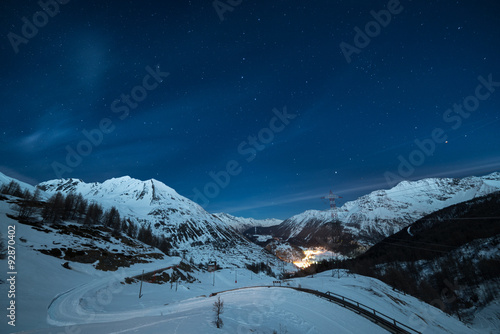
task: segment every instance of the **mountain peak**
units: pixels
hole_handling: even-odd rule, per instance
[[[103,200],[111,202],[128,203],[129,205],[136,206],[140,209],[148,208],[152,205],[168,205],[174,201],[185,202],[186,199],[178,194],[175,190],[167,186],[163,183],[154,179],[143,181],[127,176],[123,176],[116,178],[112,178],[102,182],[86,183],[82,180],[70,179],[59,179],[47,181],[39,184],[39,189],[52,193],[59,191],[81,193],[86,197],[90,197],[96,200]]]
[[[391,189],[374,191],[355,200],[344,203],[338,210],[338,219],[346,230],[367,244],[372,244],[410,224],[430,213],[440,209],[500,190],[500,173],[496,172],[480,177],[473,176],[460,179],[456,178],[428,178],[416,181],[402,181]],[[326,223],[332,221],[331,211],[323,211],[309,210],[287,219],[275,229],[275,234],[286,240],[292,238],[300,237],[304,244],[318,237],[322,232],[321,227]]]

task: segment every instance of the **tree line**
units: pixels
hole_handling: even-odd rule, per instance
[[[40,215],[43,223],[56,224],[66,221],[71,221],[89,226],[98,225],[106,226],[111,229],[113,235],[117,236],[122,233],[130,237],[157,248],[167,255],[171,247],[167,239],[163,236],[157,236],[153,234],[150,224],[139,227],[128,218],[121,216],[117,208],[113,206],[106,211],[99,203],[85,199],[81,193],[77,193],[71,192],[66,195],[60,192],[54,194],[46,201],[43,202],[40,189],[36,188],[33,193],[28,189],[23,190],[17,182],[11,180],[11,183],[0,185],[0,194],[18,197],[19,199],[16,205],[17,216],[19,220],[26,220],[33,219],[36,215]]]

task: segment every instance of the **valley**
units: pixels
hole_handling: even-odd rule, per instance
[[[372,193],[339,208],[339,221],[332,223],[330,211],[309,211],[282,221],[270,219],[262,221],[232,216],[225,213],[211,214],[157,180],[141,181],[125,177],[92,184],[73,179],[47,181],[37,186],[38,195],[34,196],[36,188],[0,174],[0,220],[5,244],[8,225],[16,227],[16,327],[4,322],[0,324],[2,332],[44,333],[61,332],[98,333],[157,332],[180,333],[266,333],[387,332],[388,328],[377,324],[350,308],[360,307],[414,333],[493,333],[498,325],[498,272],[487,268],[498,263],[498,226],[485,219],[468,226],[465,217],[496,217],[500,173],[460,180],[426,180]],[[445,264],[435,253],[445,251],[453,258],[467,258],[477,265],[484,278],[476,281],[478,289],[448,265],[449,272],[438,278],[436,269]],[[422,294],[418,280],[435,280],[437,289],[449,289],[454,295]],[[223,330],[214,327],[212,306],[218,296],[224,301]],[[415,279],[417,288],[411,290],[404,276],[405,270],[416,266],[423,276]],[[86,211],[79,211],[72,194],[81,194],[87,205]],[[455,218],[456,234],[451,234],[446,219]],[[9,284],[2,278],[0,294],[7,295]],[[90,221],[90,208],[101,212],[96,221]],[[453,246],[445,236],[457,240],[453,250],[438,245]],[[60,211],[56,208],[58,195],[62,204]],[[476,260],[470,259],[474,252],[479,252]],[[6,269],[7,257],[0,261]],[[425,286],[426,291],[433,291],[434,286]],[[469,301],[472,295],[477,295],[476,301]],[[4,297],[2,307],[8,308]]]

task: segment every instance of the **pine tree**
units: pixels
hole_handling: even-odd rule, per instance
[[[137,232],[138,230],[136,225],[129,220],[127,222],[128,224],[126,232],[129,237],[135,238],[137,236]]]
[[[74,208],[76,200],[76,197],[74,193],[69,193],[66,197],[64,202],[64,206],[63,219],[69,219],[73,216]]]
[[[153,246],[154,244],[154,237],[151,230],[151,226],[149,224],[148,227],[141,226],[138,233],[137,239],[148,245]]]
[[[89,225],[94,225],[99,223],[102,216],[103,211],[101,206],[94,202],[92,202],[92,203],[88,205],[86,215],[84,220],[84,224]]]
[[[36,202],[40,201],[41,195],[41,190],[37,187],[36,187],[32,197],[32,201],[35,202]]]
[[[119,231],[121,226],[121,222],[120,215],[116,207],[112,206],[110,210],[106,211],[105,215],[104,216],[104,225],[110,227],[114,232],[118,232]]]
[[[83,198],[83,197],[80,192],[76,197],[75,212],[75,216],[77,216],[77,219],[80,223],[83,219],[84,220],[85,217],[84,217],[87,210],[88,205],[88,201],[87,200]]]

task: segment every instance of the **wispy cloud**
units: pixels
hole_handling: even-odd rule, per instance
[[[449,166],[449,167],[431,174],[426,177],[461,177],[475,175],[479,176],[497,171],[500,171],[500,157],[494,157],[486,159],[470,162],[466,165],[463,165],[458,168],[454,168],[454,166]]]
[[[59,144],[65,140],[70,141],[71,135],[75,132],[74,129],[60,127],[49,129],[39,129],[27,135],[20,137],[18,141],[15,146],[20,150],[25,152],[38,151],[45,150]]]

